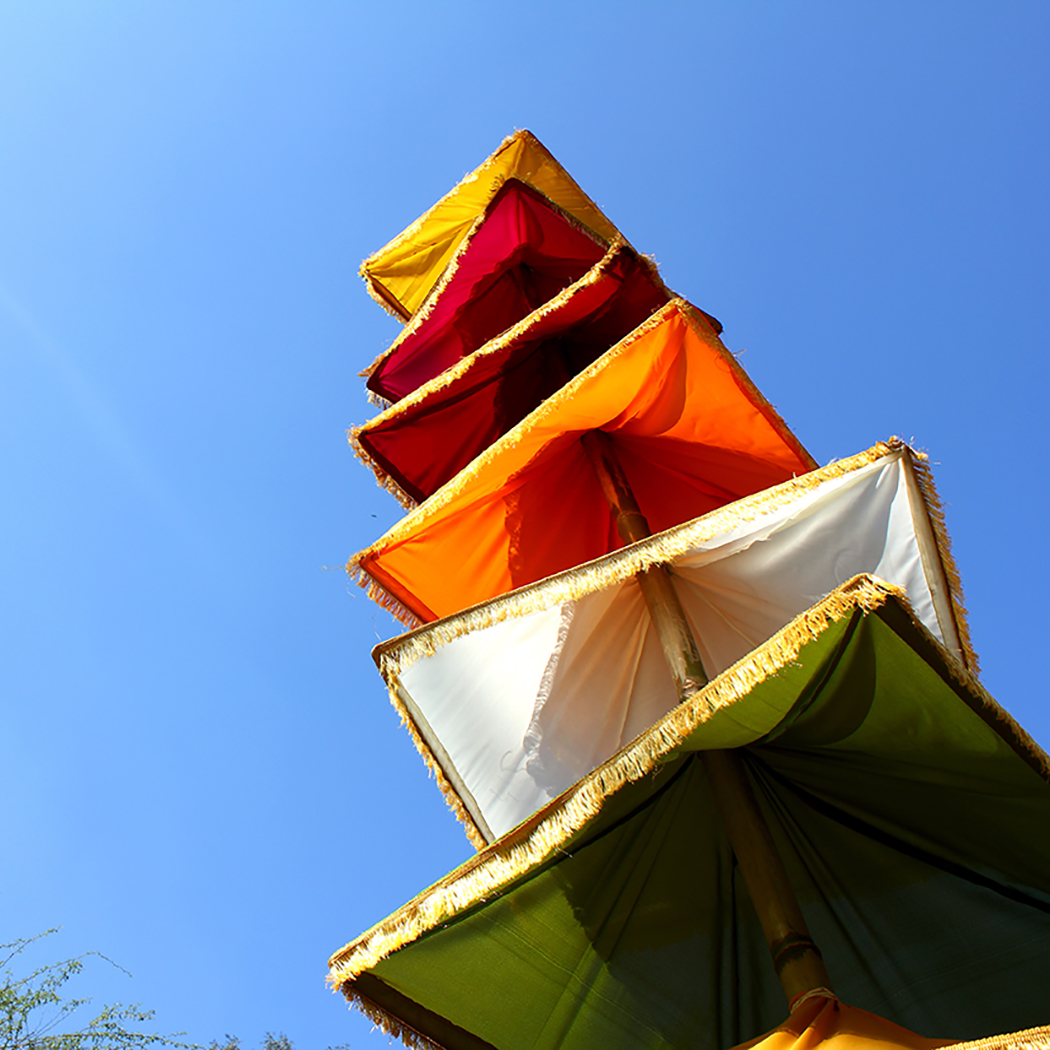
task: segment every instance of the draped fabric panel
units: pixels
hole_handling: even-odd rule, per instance
[[[514,179],[503,184],[457,249],[443,275],[410,324],[370,369],[366,387],[389,401],[399,400],[531,313],[581,277],[602,258],[609,246],[530,187]]]
[[[849,1005],[832,997],[816,995],[799,1003],[788,1019],[771,1032],[739,1046],[734,1050],[861,1050],[878,1050],[896,1048],[911,1050],[926,1050],[949,1045],[958,1050],[1044,1050],[1050,1043],[1050,1028],[1042,1026],[985,1038],[974,1042],[959,1042],[924,1038],[873,1014]]]
[[[613,517],[579,436],[600,429],[611,440],[653,532],[657,532],[812,469],[815,464],[718,339],[708,323],[681,300],[672,301],[557,392],[376,543],[355,557],[348,567],[396,614],[421,621],[435,619],[619,548]]]
[[[400,319],[408,319],[422,304],[470,228],[504,180],[513,178],[529,184],[609,243],[619,232],[532,133],[523,130],[514,133],[480,166],[398,236],[363,262],[360,270],[372,295]]]
[[[930,1050],[951,1044],[944,1040],[926,1039],[868,1012],[838,1001],[832,997],[818,997],[802,1002],[788,1019],[772,1032],[740,1046],[735,1050],[817,1050],[880,1050],[884,1048],[906,1048],[910,1050]]]
[[[1050,835],[1050,768],[1047,758],[912,616],[902,597],[871,577],[859,577],[824,599],[537,814],[332,957],[332,979],[353,1000],[358,976],[367,976],[502,1050],[585,1050],[597,1046],[723,1050],[780,1026],[788,1012],[757,921],[722,829],[702,757],[704,750],[737,746],[814,937],[842,1000],[928,1039],[947,1043],[1050,1023]]]
[[[574,587],[575,570],[508,598],[377,647],[376,658],[391,690],[415,723],[426,727],[422,736],[440,765],[486,841],[503,834],[624,746],[676,705],[676,693],[635,575],[618,567],[630,551],[611,556]],[[882,449],[857,458],[851,469],[837,466],[815,472],[798,492],[733,513],[727,507],[721,531],[693,541],[681,539],[678,552],[667,561],[710,677],[721,672],[756,648],[812,604],[858,573],[870,572],[904,589],[918,618],[960,661],[964,659],[952,605],[933,601],[944,576],[940,551],[924,566],[919,536],[929,511],[917,490],[908,484],[909,451]],[[654,546],[670,546],[666,538],[655,537]],[[557,601],[570,588],[576,597]],[[693,530],[703,536],[703,518]]]
[[[650,264],[623,244],[617,244],[586,274],[540,310],[451,369],[428,381],[413,393],[352,433],[352,441],[383,483],[394,482],[398,491],[417,503],[426,499],[578,372],[627,335],[671,298]]]

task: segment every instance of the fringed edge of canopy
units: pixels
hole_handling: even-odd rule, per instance
[[[461,376],[479,356],[497,353],[509,343],[521,337],[536,323],[564,305],[583,289],[597,281],[621,253],[629,252],[647,267],[654,280],[667,294],[668,301],[676,297],[662,281],[656,265],[650,257],[638,253],[621,237],[611,241],[605,255],[582,276],[509,328],[495,336],[476,350],[398,401],[391,402],[372,391],[367,391],[390,408],[400,410],[416,403],[437,390],[449,385]],[[396,346],[396,342],[376,358],[368,368],[358,374],[362,377],[368,377]],[[378,423],[386,412],[364,425],[372,426]]]
[[[950,1044],[943,1050],[1047,1050],[1050,1046],[1050,1024],[1001,1035],[995,1035],[976,1040]]]
[[[784,419],[756,385],[740,363],[736,355],[726,347],[705,313],[686,300],[682,300],[684,312],[700,327],[709,329],[723,354],[736,380],[745,391],[758,411],[764,415],[781,438],[803,461],[807,462],[810,470],[818,468],[816,461],[789,427]]]
[[[395,403],[371,390],[366,387],[365,391],[366,399],[369,403],[383,411],[389,408]]]
[[[489,843],[456,789],[448,777],[445,770],[422,734],[415,719],[398,692],[396,683],[390,683],[388,687],[388,695],[391,703],[399,715],[402,724],[408,731],[415,747],[444,798],[446,804],[463,827],[469,841],[479,851],[485,849]]]
[[[568,839],[599,813],[604,801],[622,787],[654,771],[666,757],[692,731],[797,658],[802,648],[834,623],[859,610],[869,614],[894,597],[908,611],[903,591],[876,577],[864,573],[851,579],[791,622],[672,711],[542,809],[331,957],[329,983],[339,988],[447,918],[475,904],[516,879],[563,847]]]
[[[445,1050],[445,1049],[395,1016],[366,996],[349,982],[341,989],[351,1008],[356,1008],[370,1020],[374,1026],[393,1038],[398,1039],[411,1050]]]
[[[924,501],[945,575],[947,580],[954,621],[964,659],[969,669],[975,674],[979,674],[979,660],[973,648],[961,577],[954,557],[943,504],[938,494],[928,456],[924,453],[905,446],[908,450],[920,492]]]
[[[519,181],[542,199],[545,204],[568,225],[608,252],[611,242],[606,239],[545,195],[526,179],[503,175],[494,180],[488,200],[455,250],[441,274],[423,301],[387,349],[377,356],[371,364],[358,374],[363,378],[370,377],[383,361],[392,353],[429,318],[449,284],[457,274],[463,257],[470,249],[475,237],[489,219],[496,197],[508,181]],[[619,243],[627,243],[618,235],[616,239]]]
[[[370,295],[385,309],[400,320],[405,321],[411,317],[411,311],[406,309],[393,295],[384,289],[380,280],[369,271],[386,255],[417,235],[434,213],[457,195],[465,187],[481,179],[497,162],[500,155],[520,140],[524,141],[557,167],[565,178],[609,225],[611,233],[617,232],[615,226],[536,136],[526,129],[517,129],[502,142],[492,154],[475,169],[466,175],[451,189],[400,233],[381,248],[367,257],[360,265],[359,272]],[[528,184],[529,179],[513,176]]]
[[[388,586],[374,577],[359,561],[365,554],[360,554],[347,563],[346,569],[351,581],[364,590],[367,597],[391,614],[394,618],[412,630],[420,629],[428,622],[394,593]]]
[[[347,429],[348,443],[356,458],[372,471],[377,485],[392,495],[402,507],[409,511],[414,509],[418,504],[374,458],[371,454],[362,444],[359,436],[370,424],[366,424]]]

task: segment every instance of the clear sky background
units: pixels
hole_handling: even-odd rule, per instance
[[[363,1050],[388,1043],[324,987],[327,956],[470,855],[471,849],[389,705],[368,651],[399,628],[340,569],[402,513],[348,449],[344,430],[372,415],[357,374],[394,336],[398,326],[366,295],[356,267],[487,156],[517,126],[533,130],[639,249],[655,254],[667,284],[722,320],[725,340],[820,463],[853,454],[894,433],[929,451],[946,507],[986,686],[1046,746],[1050,741],[1047,689],[1048,96],[1050,4],[1017,2],[422,3],[6,0],[0,3],[0,407],[3,614],[0,623],[0,942],[63,926],[39,957],[99,949],[134,973],[90,969],[84,990],[157,1008],[159,1025],[204,1042],[231,1032],[253,1047],[267,1029],[286,1032],[302,1050],[346,1042]]]

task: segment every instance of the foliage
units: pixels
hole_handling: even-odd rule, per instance
[[[282,1033],[274,1034],[270,1032],[266,1032],[264,1040],[260,1050],[294,1050],[294,1045],[286,1034]],[[227,1034],[221,1043],[213,1041],[209,1046],[208,1050],[242,1050],[239,1038]],[[339,1050],[339,1048],[329,1048],[329,1050]]]
[[[276,1033],[266,1032],[264,1041],[259,1050],[295,1050],[294,1045],[285,1033]],[[239,1038],[226,1034],[222,1042],[213,1042],[209,1045],[208,1050],[242,1050]],[[326,1048],[328,1050],[349,1050],[348,1045],[342,1044],[339,1046]]]
[[[65,984],[82,972],[85,959],[93,956],[123,969],[104,956],[94,952],[59,962],[41,966],[21,978],[11,970],[11,965],[30,945],[56,931],[50,930],[36,937],[0,945],[0,1050],[141,1050],[166,1047],[178,1050],[242,1050],[239,1038],[227,1034],[221,1042],[213,1041],[208,1048],[179,1041],[176,1037],[141,1030],[141,1026],[152,1021],[154,1014],[136,1005],[115,1004],[106,1006],[84,1025],[75,1014],[92,1001],[88,998],[66,998]],[[260,1050],[296,1050],[286,1034],[267,1032]],[[349,1050],[343,1046],[327,1050]]]
[[[56,931],[50,930],[40,936],[0,945],[0,1050],[138,1050],[149,1047],[168,1047],[197,1050],[172,1036],[145,1031],[141,1027],[152,1020],[154,1014],[136,1005],[115,1004],[104,1006],[99,1013],[85,1024],[78,1012],[90,1003],[90,998],[65,997],[65,985],[82,972],[85,958],[94,956],[116,965],[96,952],[39,967],[25,976],[18,977],[10,968],[11,963],[35,941]]]

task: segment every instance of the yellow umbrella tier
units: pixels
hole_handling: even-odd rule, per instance
[[[372,296],[400,319],[407,320],[420,306],[443,273],[454,252],[505,180],[513,178],[532,186],[608,242],[619,235],[615,227],[533,134],[521,129],[505,139],[498,149],[481,165],[387,245],[362,262],[360,271]]]

